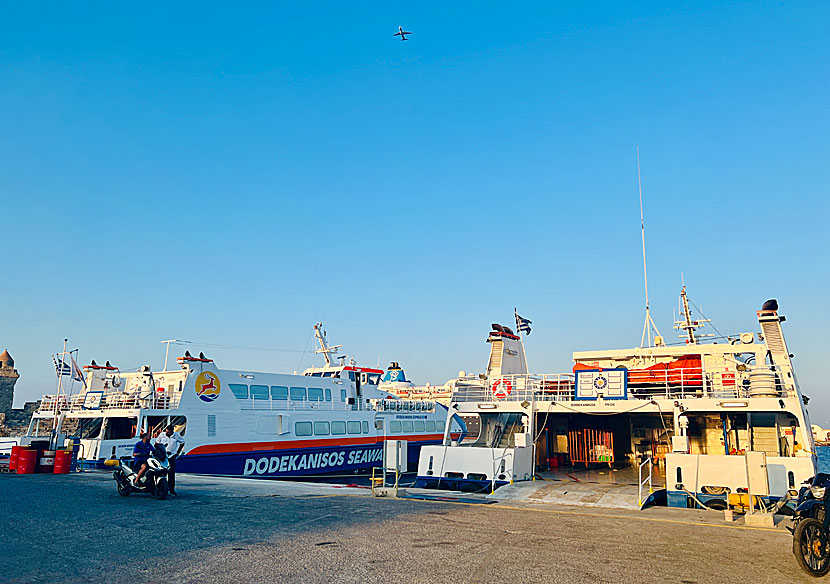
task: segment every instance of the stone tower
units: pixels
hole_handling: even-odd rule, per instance
[[[8,415],[11,412],[13,400],[14,388],[16,382],[19,377],[19,373],[14,369],[14,360],[6,349],[0,356],[0,414],[4,414]]]

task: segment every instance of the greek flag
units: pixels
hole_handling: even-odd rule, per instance
[[[530,324],[532,324],[532,321],[528,319],[522,317],[515,312],[517,331],[521,333],[522,332],[528,335],[530,334],[531,330]]]
[[[69,364],[65,363],[62,359],[57,359],[53,354],[52,358],[56,371],[57,376],[68,376],[72,375],[72,371]]]
[[[73,357],[70,356],[72,367],[72,378],[73,380],[81,382],[86,389],[86,384],[85,379],[83,373],[81,369],[76,362]]]

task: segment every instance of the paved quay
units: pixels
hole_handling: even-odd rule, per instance
[[[273,481],[179,476],[180,497],[160,502],[143,495],[120,498],[109,473],[83,473],[72,475],[0,475],[2,557],[0,582],[219,583],[301,582],[306,583],[374,582],[495,583],[677,582],[682,584],[735,582],[770,583],[814,582],[800,571],[791,552],[791,534],[782,528],[765,529],[725,523],[721,513],[657,508],[645,511],[505,502],[483,505],[371,497],[369,490]]]

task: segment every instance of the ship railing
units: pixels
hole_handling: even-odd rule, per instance
[[[371,410],[375,409],[371,404],[365,401],[357,401],[352,404],[343,401],[307,400],[295,400],[249,399],[240,399],[238,402],[242,410],[247,411],[350,411]]]
[[[655,370],[628,370],[626,377],[627,385],[624,398],[649,400],[657,398],[676,399],[694,398],[741,399],[761,397],[793,397],[796,391],[790,369],[772,365],[762,365],[714,370],[698,367]],[[551,374],[536,374],[506,375],[488,380],[481,380],[476,378],[460,379],[451,399],[455,402],[546,402],[571,401],[596,398],[596,393],[602,393],[606,399],[623,398],[608,392],[595,392],[593,396],[576,396],[575,375],[571,373]]]
[[[336,400],[327,401],[323,400],[276,400],[263,398],[259,399],[249,399],[239,399],[238,401],[242,410],[247,411],[391,411],[406,413],[416,413],[420,412],[427,413],[435,410],[435,402],[424,400],[385,399],[370,399],[356,400],[352,403]]]
[[[95,410],[132,409],[174,409],[178,407],[181,396],[181,391],[165,390],[159,391],[129,392],[125,391],[97,392],[85,392],[73,395],[46,395],[42,397],[38,409],[39,413],[48,413],[77,412]],[[88,394],[93,394],[95,399],[89,399]]]

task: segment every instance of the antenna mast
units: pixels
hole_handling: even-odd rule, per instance
[[[315,353],[323,353],[326,362],[326,366],[332,366],[333,362],[331,357],[336,354],[338,350],[342,345],[328,346],[325,336],[325,333],[322,328],[324,326],[319,322],[314,325],[314,332],[321,349],[315,350]]]
[[[650,314],[650,309],[648,292],[645,239],[644,221],[642,197],[642,191],[639,152],[639,145],[636,146],[637,158],[638,181],[641,221],[642,247],[644,272],[645,294],[646,305],[645,308],[645,320],[644,327],[641,339],[641,347],[646,346],[646,340],[648,340],[648,347],[652,346],[652,328],[654,329],[655,337],[655,342],[660,335],[659,331]]]
[[[696,335],[695,330],[704,326],[705,323],[710,322],[710,319],[702,319],[692,320],[685,284],[683,284],[680,297],[683,320],[677,320],[674,324],[674,329],[686,331],[679,337],[686,338],[685,343],[694,345],[698,343],[698,337],[713,336],[709,334]]]

